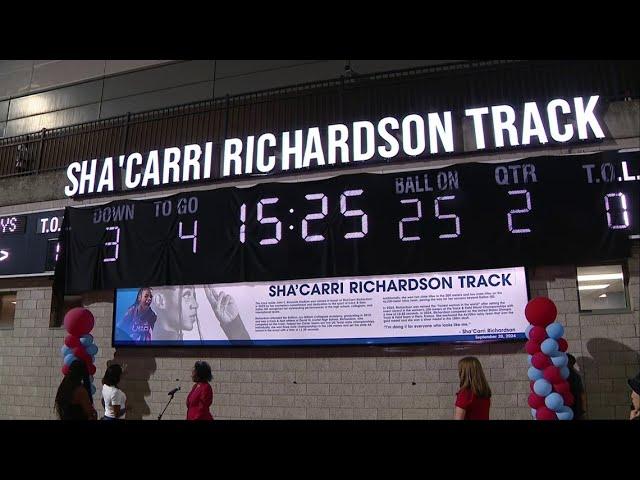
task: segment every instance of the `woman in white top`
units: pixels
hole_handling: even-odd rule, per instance
[[[105,411],[104,420],[113,420],[124,419],[126,414],[126,396],[123,391],[118,388],[118,384],[122,374],[122,367],[117,364],[113,364],[107,367],[102,381],[103,385],[102,390],[102,401]]]

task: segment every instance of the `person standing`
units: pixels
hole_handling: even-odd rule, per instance
[[[459,380],[460,378],[459,390],[456,396],[454,418],[456,420],[488,420],[489,418],[491,391],[479,360],[475,357],[464,357],[458,362]]]
[[[586,398],[582,378],[575,368],[576,359],[572,354],[567,354],[568,360],[569,377],[567,379],[570,386],[570,390],[574,398],[574,402],[571,408],[574,414],[573,420],[583,420],[586,413]]]
[[[212,380],[211,368],[207,362],[203,361],[196,361],[192,373],[192,379],[194,384],[186,399],[187,409],[187,420],[214,420],[209,409],[212,404],[213,396],[213,391],[209,382]]]
[[[85,363],[80,360],[74,360],[69,366],[68,372],[62,380],[57,391],[55,399],[55,408],[59,418],[62,420],[97,420],[97,413],[93,406],[91,399],[89,374]]]
[[[102,420],[112,420],[125,419],[127,407],[127,398],[124,392],[118,387],[123,371],[121,366],[117,364],[112,364],[107,367],[102,381],[103,385],[102,390],[102,402],[105,410],[105,414]]]
[[[630,413],[630,420],[640,420],[640,372],[634,378],[628,379],[628,383],[632,390],[631,395],[631,399],[632,405]]]

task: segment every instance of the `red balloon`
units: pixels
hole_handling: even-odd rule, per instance
[[[537,297],[528,302],[525,308],[525,316],[529,322],[531,324],[536,326],[545,327],[554,321],[557,315],[557,309],[554,303],[549,299],[545,297]]]
[[[64,342],[66,346],[72,349],[81,345],[79,337],[70,334],[65,336]]]
[[[88,354],[83,346],[80,346],[73,349],[73,353],[77,358],[86,362],[87,360],[91,361],[91,356]]]
[[[536,414],[536,419],[539,420],[557,420],[557,416],[555,412],[549,409],[545,406],[544,406],[537,409]]]
[[[69,370],[69,365],[64,364],[61,370],[63,374],[64,375],[66,376],[68,374]]]
[[[96,369],[95,365],[91,364],[89,365],[88,366],[88,372],[90,375],[94,375],[96,371]]]
[[[71,334],[79,337],[90,332],[94,326],[95,322],[94,316],[88,309],[81,307],[76,307],[68,311],[64,318],[64,325],[66,330]]]
[[[564,352],[566,352],[568,348],[568,342],[563,338],[561,338],[557,340],[559,348],[559,351]]]
[[[537,343],[542,343],[548,336],[545,329],[539,326],[535,326],[530,330],[529,335],[529,339]]]
[[[528,340],[525,345],[525,350],[526,350],[528,354],[533,355],[541,351],[540,348],[540,344],[531,340]]]
[[[543,377],[551,383],[559,383],[563,381],[563,379],[559,368],[555,366],[547,366],[543,371]]]
[[[563,394],[569,392],[570,392],[570,387],[569,383],[565,380],[560,381],[562,382],[554,383],[553,386],[553,391],[558,393],[562,395]]]
[[[543,370],[553,364],[552,363],[549,357],[541,352],[533,354],[531,363],[536,369]]]
[[[538,409],[545,406],[545,401],[544,397],[539,396],[535,393],[531,393],[528,398],[528,404],[531,408],[536,409]]]
[[[568,406],[572,406],[574,404],[575,400],[575,399],[572,393],[570,391],[568,392],[561,393],[562,396],[564,401],[564,404]]]

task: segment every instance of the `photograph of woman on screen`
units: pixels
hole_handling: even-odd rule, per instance
[[[151,306],[153,299],[153,293],[151,287],[144,287],[139,289],[137,294],[135,303],[129,307],[122,319],[116,325],[118,339],[132,340],[138,342],[146,342],[152,340],[152,334],[157,318],[156,313],[152,310]]]
[[[158,320],[152,336],[152,340],[183,340],[184,331],[192,331],[196,324],[199,331],[198,317],[197,314],[198,304],[196,296],[195,288],[191,286],[168,286],[155,289],[154,304],[154,308],[157,312]]]
[[[184,332],[191,332],[196,326],[200,340],[208,340],[202,337],[198,312],[199,306],[196,293],[196,288],[192,286],[168,286],[154,289],[154,308],[157,313],[158,321],[153,331],[152,340],[184,340]],[[229,340],[246,340],[251,339],[240,317],[238,308],[235,299],[221,291],[219,292],[213,287],[206,284],[203,288],[206,297],[222,329]]]

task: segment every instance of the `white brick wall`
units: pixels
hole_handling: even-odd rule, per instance
[[[121,383],[131,402],[130,418],[156,419],[168,400],[167,392],[175,387],[178,377],[183,388],[165,412],[164,419],[182,419],[186,415],[185,399],[190,387],[190,370],[196,359],[207,359],[214,370],[214,417],[222,419],[448,419],[452,416],[454,397],[457,387],[457,361],[465,354],[477,355],[481,360],[493,391],[491,419],[529,419],[527,365],[523,345],[493,344],[468,347],[463,352],[448,345],[405,346],[388,353],[383,347],[347,347],[342,351],[331,347],[323,357],[323,349],[216,349],[188,350],[172,349],[116,350],[110,347],[111,337],[112,305],[95,295],[88,306],[97,318],[93,333],[98,346],[95,403],[100,413],[100,380],[109,359],[128,364],[128,372]],[[626,379],[640,371],[639,276],[640,248],[635,248],[633,258],[629,260],[631,313],[599,315],[582,315],[578,313],[575,273],[571,268],[535,269],[530,282],[531,295],[550,296],[558,307],[558,320],[564,324],[570,352],[576,356],[586,385],[589,418],[628,418],[629,392]],[[62,360],[59,351],[66,333],[63,328],[48,328],[51,294],[50,288],[17,289],[15,328],[0,330],[0,419],[55,419],[53,402],[61,377]]]

